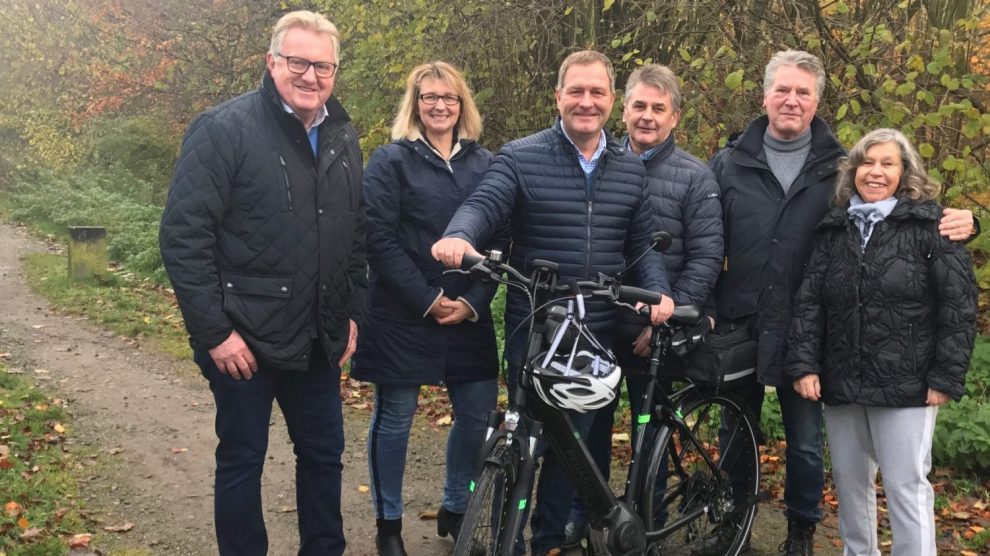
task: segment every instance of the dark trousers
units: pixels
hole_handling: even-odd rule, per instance
[[[215,428],[219,441],[216,451],[215,524],[219,551],[222,556],[265,556],[268,552],[268,538],[262,514],[261,479],[268,443],[268,432],[273,400],[277,400],[284,416],[296,459],[296,497],[300,538],[299,555],[342,555],[345,547],[341,509],[341,458],[344,447],[343,424],[339,385],[340,369],[329,360],[320,344],[314,343],[307,372],[281,370],[259,363],[258,372],[249,380],[235,380],[219,371],[206,351],[196,352],[195,360],[208,380],[216,402]]]
[[[541,555],[554,548],[560,547],[564,540],[564,530],[567,522],[575,492],[564,465],[553,451],[548,449],[547,441],[543,440],[537,447],[535,457],[542,458],[541,471],[536,485],[533,511],[531,525],[532,529],[531,552],[535,555]],[[507,339],[504,355],[507,365],[507,381],[510,393],[514,391],[525,349],[525,335],[517,334]],[[584,413],[567,411],[575,427],[582,438],[588,438],[591,427],[597,413],[606,409]],[[519,537],[514,554],[521,555],[524,549],[523,538]],[[608,459],[595,458],[602,473],[608,473],[601,465],[608,465]],[[528,506],[524,511],[523,523],[525,523],[529,511]],[[614,405],[609,405],[610,410],[614,411]]]

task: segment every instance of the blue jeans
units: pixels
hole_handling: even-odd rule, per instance
[[[786,439],[785,464],[786,469],[784,497],[787,518],[816,524],[822,517],[821,501],[825,481],[823,449],[823,406],[821,402],[812,402],[800,397],[789,383],[776,388]],[[746,396],[745,403],[759,422],[764,396],[764,385],[757,384]]]
[[[219,551],[222,556],[264,556],[268,551],[268,539],[262,514],[261,479],[268,443],[268,433],[273,401],[277,400],[283,413],[296,458],[296,497],[300,538],[299,555],[342,555],[345,547],[341,509],[341,457],[344,447],[343,423],[339,387],[340,369],[329,361],[322,347],[314,342],[308,371],[284,371],[261,363],[251,380],[236,380],[220,372],[206,351],[196,351],[194,359],[209,382],[216,404],[215,428],[219,441],[216,451],[215,502],[215,524]]]
[[[389,385],[381,384],[376,386],[376,397],[368,434],[368,460],[373,505],[377,519],[396,520],[403,516],[402,488],[409,433],[418,404],[420,385]],[[447,439],[446,462],[446,477],[442,504],[449,512],[464,513],[467,504],[469,483],[474,477],[485,433],[488,413],[495,408],[497,400],[497,379],[491,379],[448,385],[447,390],[454,409],[454,420]]]

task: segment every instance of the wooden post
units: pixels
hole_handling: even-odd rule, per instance
[[[80,226],[69,226],[69,245],[68,254],[69,276],[72,281],[82,281],[106,274],[108,263],[106,239],[106,229],[102,227]]]

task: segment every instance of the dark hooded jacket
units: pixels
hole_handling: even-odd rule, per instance
[[[364,192],[368,213],[368,257],[370,277],[365,326],[361,332],[351,377],[381,384],[449,384],[495,378],[497,374],[497,350],[490,306],[497,284],[480,282],[467,275],[455,273],[444,274],[445,267],[431,256],[431,246],[439,239],[455,211],[480,182],[491,163],[492,154],[473,141],[460,140],[460,150],[447,163],[422,140],[412,141],[404,139],[377,149],[371,156],[364,174]],[[477,321],[441,326],[427,313],[441,293],[451,299],[463,298],[477,313]],[[489,249],[502,246],[492,242],[482,247]]]
[[[864,252],[860,247],[860,232],[846,214],[846,207],[832,209],[817,228],[813,250],[806,275],[795,300],[794,316],[789,336],[786,375],[790,381],[811,373],[819,373],[824,403],[893,407],[925,406],[928,388],[940,391],[958,401],[962,395],[975,335],[977,308],[977,289],[970,258],[964,247],[939,235],[937,229],[941,209],[933,202],[917,202],[902,198],[888,217],[876,225]]]
[[[285,111],[270,74],[266,73],[260,88],[206,111],[194,120],[184,137],[161,224],[159,246],[194,348],[204,351],[220,344],[236,329],[258,359],[279,368],[306,370],[313,341],[319,339],[334,364],[347,346],[350,318],[360,322],[366,281],[364,211],[361,196],[362,157],[357,136],[344,109],[332,96],[326,104],[329,115],[319,126],[318,156],[314,156],[302,122]]]
[[[809,154],[801,171],[786,194],[769,167],[763,148],[764,137],[769,121],[765,115],[754,120],[741,135],[713,156],[711,166],[721,189],[725,244],[725,260],[715,288],[715,299],[719,321],[755,318],[754,332],[758,337],[758,378],[762,384],[775,386],[781,383],[781,365],[791,318],[792,297],[801,283],[815,227],[827,211],[834,191],[838,160],[845,152],[825,122],[816,116],[811,123],[812,140]]]

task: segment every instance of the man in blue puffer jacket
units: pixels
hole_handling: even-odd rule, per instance
[[[500,150],[480,186],[455,213],[442,239],[433,246],[433,256],[448,266],[459,266],[464,252],[472,253],[475,245],[482,245],[507,222],[510,226],[512,243],[510,264],[525,270],[528,262],[538,258],[558,262],[562,280],[594,279],[598,273],[614,274],[624,269],[628,257],[648,250],[652,233],[658,228],[641,161],[603,130],[615,99],[614,70],[607,57],[591,50],[571,54],[560,67],[555,95],[561,120],[551,128],[509,143]],[[534,509],[532,547],[533,554],[542,554],[561,546],[573,491],[560,462],[550,452],[545,456]],[[667,319],[674,308],[662,256],[651,251],[638,266],[641,287],[664,293],[662,304],[653,307],[651,317],[657,322]],[[588,324],[603,343],[611,345],[611,332],[617,320],[614,308],[604,303],[588,305]],[[529,314],[529,305],[521,293],[510,289],[506,310],[506,331],[511,332]],[[505,354],[511,377],[523,354],[525,335],[517,333],[507,339]],[[583,437],[589,430],[594,413],[571,415]]]
[[[672,236],[672,244],[663,254],[675,304],[704,305],[721,270],[723,251],[722,213],[717,182],[706,164],[675,145],[673,130],[680,120],[682,97],[678,78],[667,66],[647,63],[630,74],[624,91],[623,120],[628,134],[623,143],[643,161],[656,213],[660,217],[664,230]],[[627,382],[632,415],[639,415],[645,379],[628,372],[635,369],[645,371],[648,365],[650,327],[636,315],[622,312],[615,338],[615,351]],[[611,438],[616,400],[611,408],[598,411],[588,439],[589,448],[605,470],[611,457]],[[566,547],[578,543],[584,535],[586,516],[583,504],[576,498],[567,529]],[[663,362],[664,368],[681,363],[672,355]]]

